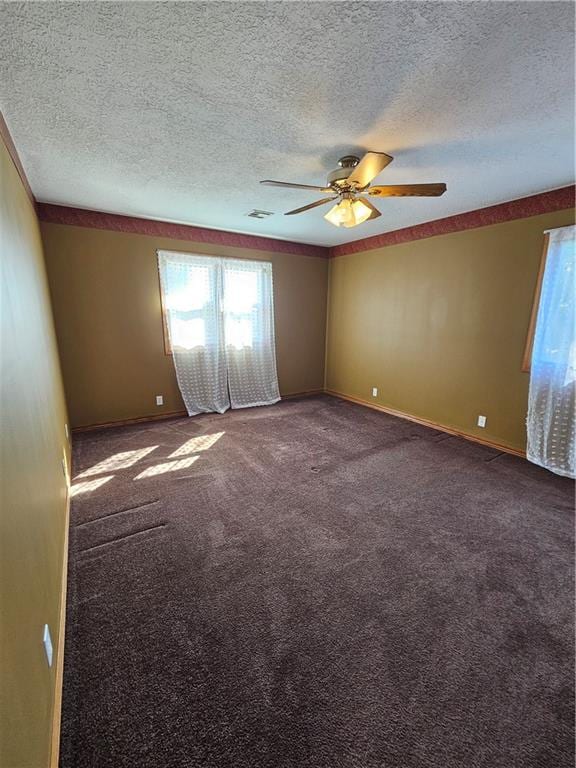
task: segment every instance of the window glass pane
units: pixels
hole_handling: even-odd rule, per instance
[[[225,331],[226,345],[239,349],[247,347],[252,347],[253,343],[253,320],[251,316],[231,315],[227,315],[225,322]]]
[[[210,300],[210,271],[208,267],[202,266],[185,266],[167,263],[167,287],[166,306],[167,310],[188,311],[202,309]]]
[[[257,271],[238,270],[226,268],[224,276],[224,307],[226,312],[243,313],[250,312],[254,306],[258,303],[258,275]]]
[[[171,331],[172,345],[175,347],[181,347],[187,349],[191,349],[199,346],[204,347],[206,342],[205,333],[205,322],[203,318],[179,319],[177,316],[172,318],[171,325]]]
[[[238,349],[252,347],[257,333],[258,323],[258,311],[261,301],[259,294],[259,271],[255,268],[251,270],[246,267],[239,269],[226,266],[224,273],[224,317],[226,345]]]
[[[573,241],[565,240],[554,244],[549,250],[544,275],[538,317],[538,327],[533,350],[533,364],[567,364],[571,370],[574,353],[574,293],[575,285],[574,280],[575,250]]]

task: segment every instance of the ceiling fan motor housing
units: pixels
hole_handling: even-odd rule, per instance
[[[340,186],[344,184],[354,169],[358,164],[360,160],[357,156],[352,155],[348,155],[341,158],[337,163],[340,167],[328,174],[327,181],[329,186],[336,184]]]

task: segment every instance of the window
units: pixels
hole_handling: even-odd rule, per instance
[[[554,362],[559,351],[557,342],[565,333],[564,325],[571,323],[571,315],[566,306],[557,307],[555,312],[553,307],[542,307],[543,283],[551,284],[560,280],[559,272],[568,270],[569,279],[574,282],[575,276],[571,274],[574,254],[574,240],[569,237],[572,227],[565,227],[545,233],[543,250],[540,263],[522,364],[522,371],[529,372],[531,368],[534,351],[536,328],[539,313],[543,309],[541,321],[545,326],[541,332],[541,336],[547,343],[539,344],[536,353],[540,362]],[[554,235],[556,247],[555,259],[549,261],[548,257],[551,245],[550,234]]]
[[[205,346],[208,337],[215,337],[215,328],[206,326],[215,322],[217,296],[216,273],[212,265],[192,264],[183,264],[176,260],[166,262],[164,279],[160,281],[165,354],[172,355],[173,346],[188,349]],[[168,319],[170,317],[170,331]]]
[[[574,477],[576,470],[576,298],[576,226],[570,226],[552,230],[548,234],[533,316],[531,347],[527,352],[525,362],[530,363],[530,374],[527,425],[527,458],[537,464],[559,474]]]
[[[206,325],[216,318],[215,308],[218,301],[218,287],[214,268],[219,260],[213,259],[214,264],[208,266],[198,265],[188,265],[184,268],[177,261],[168,261],[165,268],[166,272],[165,284],[170,286],[169,290],[164,289],[160,280],[163,337],[165,354],[172,355],[173,345],[186,349],[205,346],[207,337],[214,337],[215,329]],[[264,331],[264,302],[259,298],[266,294],[265,286],[266,274],[262,266],[272,268],[268,262],[257,262],[257,269],[246,267],[252,262],[241,262],[236,266],[233,260],[226,260],[226,267],[223,272],[223,280],[221,310],[224,320],[224,334],[227,345],[237,348],[252,347],[261,339]],[[171,317],[171,333],[167,322]]]
[[[261,334],[262,320],[262,303],[257,299],[260,293],[259,284],[263,276],[260,272],[237,269],[230,264],[224,273],[223,306],[226,344],[238,349],[254,346]]]

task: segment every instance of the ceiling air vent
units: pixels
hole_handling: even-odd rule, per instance
[[[254,210],[247,214],[246,215],[253,218],[259,219],[263,219],[273,215],[273,212],[258,209],[254,209]]]

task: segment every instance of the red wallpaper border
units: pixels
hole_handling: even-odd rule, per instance
[[[326,247],[211,229],[200,227],[108,213],[46,203],[36,203],[38,219],[44,222],[148,235],[195,242],[324,258],[332,258],[412,241],[491,225],[575,207],[576,186],[568,186],[562,188],[405,228],[331,247]]]
[[[329,258],[329,249],[325,247],[246,234],[204,228],[195,226],[101,212],[78,208],[38,202],[36,207],[39,220],[44,222],[138,234],[234,247],[324,258]]]
[[[505,222],[574,207],[576,186],[568,186],[562,188],[456,215],[350,242],[330,248],[330,254],[332,258],[407,242]]]

